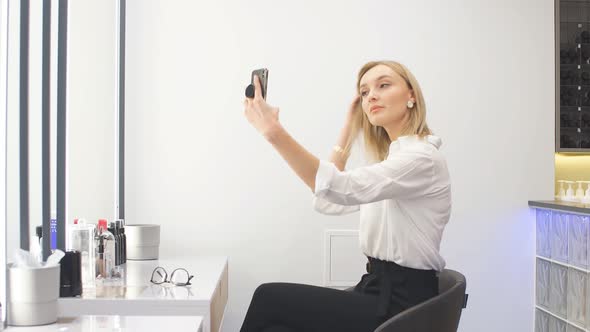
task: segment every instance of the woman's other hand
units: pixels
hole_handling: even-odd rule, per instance
[[[353,120],[358,113],[362,111],[360,105],[361,96],[357,94],[353,99],[350,104],[346,117],[346,125],[347,125],[351,124]]]

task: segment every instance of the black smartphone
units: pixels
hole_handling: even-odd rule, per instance
[[[257,69],[252,71],[251,79],[251,83],[253,87],[254,85],[254,75],[258,76],[261,84],[262,91],[261,91],[263,99],[267,100],[266,99],[267,92],[268,74],[268,69],[264,68],[260,68],[262,69]]]

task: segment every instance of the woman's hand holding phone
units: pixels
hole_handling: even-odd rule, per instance
[[[261,90],[261,85],[259,77],[255,74],[254,79],[254,98],[247,98],[244,100],[245,116],[253,127],[268,140],[270,139],[275,132],[281,128],[279,121],[279,108],[267,104],[262,95]]]

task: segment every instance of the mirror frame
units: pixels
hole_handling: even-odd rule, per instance
[[[118,134],[116,138],[118,145],[118,169],[115,175],[118,187],[118,191],[116,196],[117,216],[118,219],[125,219],[125,80],[126,46],[126,0],[119,0],[118,26],[119,30],[118,61],[118,65],[119,69],[118,74],[118,108],[117,112],[118,120]]]
[[[0,57],[0,64],[4,70],[4,89],[0,93],[2,104],[0,114],[0,127],[7,128],[8,68],[8,24],[10,1],[20,1],[20,33],[19,38],[20,50],[19,57],[28,61],[20,61],[19,70],[19,173],[19,245],[21,249],[29,250],[30,240],[29,197],[29,54],[30,0],[0,0],[0,39],[6,51]],[[56,215],[57,223],[54,230],[57,234],[56,248],[65,251],[66,245],[66,190],[67,172],[66,165],[67,111],[67,58],[68,0],[58,0],[57,35],[57,103],[56,155]],[[52,0],[43,0],[42,45],[42,137],[41,149],[42,157],[42,222],[43,234],[51,234],[51,97],[51,32]],[[119,219],[124,219],[125,185],[124,170],[125,166],[125,54],[126,0],[118,0],[118,7],[118,79],[117,86],[118,94],[117,121],[118,127],[116,140],[117,144],[116,156],[118,165],[115,175],[117,187],[116,202],[116,214]],[[0,279],[4,281],[0,303],[5,303],[1,311],[0,322],[5,328],[7,307],[6,289],[7,245],[7,208],[6,204],[7,184],[7,150],[6,146],[7,138],[6,134],[0,138],[2,149],[0,162],[4,170],[2,180],[4,190],[0,196],[0,214],[4,220],[0,226],[3,236],[0,246],[0,264],[4,267],[1,272]],[[42,250],[44,260],[49,256],[52,236],[43,236]]]
[[[66,80],[67,74],[67,25],[68,17],[67,6],[68,0],[59,0],[58,65],[58,97],[57,120],[57,182],[56,199],[57,205],[56,209],[57,225],[57,248],[64,251],[66,247],[67,219],[67,171],[66,156],[67,132],[67,115],[66,102],[67,84]],[[116,164],[115,175],[116,192],[114,198],[115,218],[124,219],[125,186],[125,67],[126,25],[126,0],[118,0],[117,13],[116,19],[118,32],[116,50],[117,54],[116,67],[118,80],[115,82],[117,90],[117,105],[116,112],[117,124],[115,142],[115,160]],[[45,253],[49,245],[45,243],[44,237],[43,249]],[[44,235],[46,227],[44,222],[43,229]]]
[[[66,139],[67,103],[66,99],[67,93],[67,52],[68,0],[59,0],[58,6],[57,61],[57,125],[56,180],[56,228],[57,226],[56,248],[65,251],[65,223],[66,202],[65,198],[66,180]],[[50,237],[43,236],[43,256],[46,260],[50,252]],[[49,212],[47,211],[47,215],[44,215],[43,226],[43,234],[50,234],[50,221]],[[44,195],[44,202],[46,198]]]
[[[8,90],[7,86],[8,78],[8,60],[7,56],[8,40],[8,0],[0,0],[0,48],[3,52],[0,55],[0,78],[2,81],[0,84],[1,89],[0,94],[0,128],[5,128],[4,135],[0,135],[0,147],[1,155],[0,160],[2,175],[0,175],[0,179],[2,191],[0,194],[0,216],[1,220],[0,231],[1,236],[0,243],[0,266],[3,266],[0,270],[0,279],[1,283],[0,296],[0,303],[4,304],[0,311],[0,324],[4,329],[6,326],[6,304],[7,298],[6,293],[7,287],[6,283],[7,271],[6,267],[7,261],[7,163],[7,136],[6,132],[7,124],[7,102]]]

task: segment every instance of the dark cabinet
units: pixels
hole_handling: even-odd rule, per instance
[[[556,99],[556,152],[590,152],[590,0],[584,1],[570,1],[556,0],[556,79],[556,88],[558,95]]]

